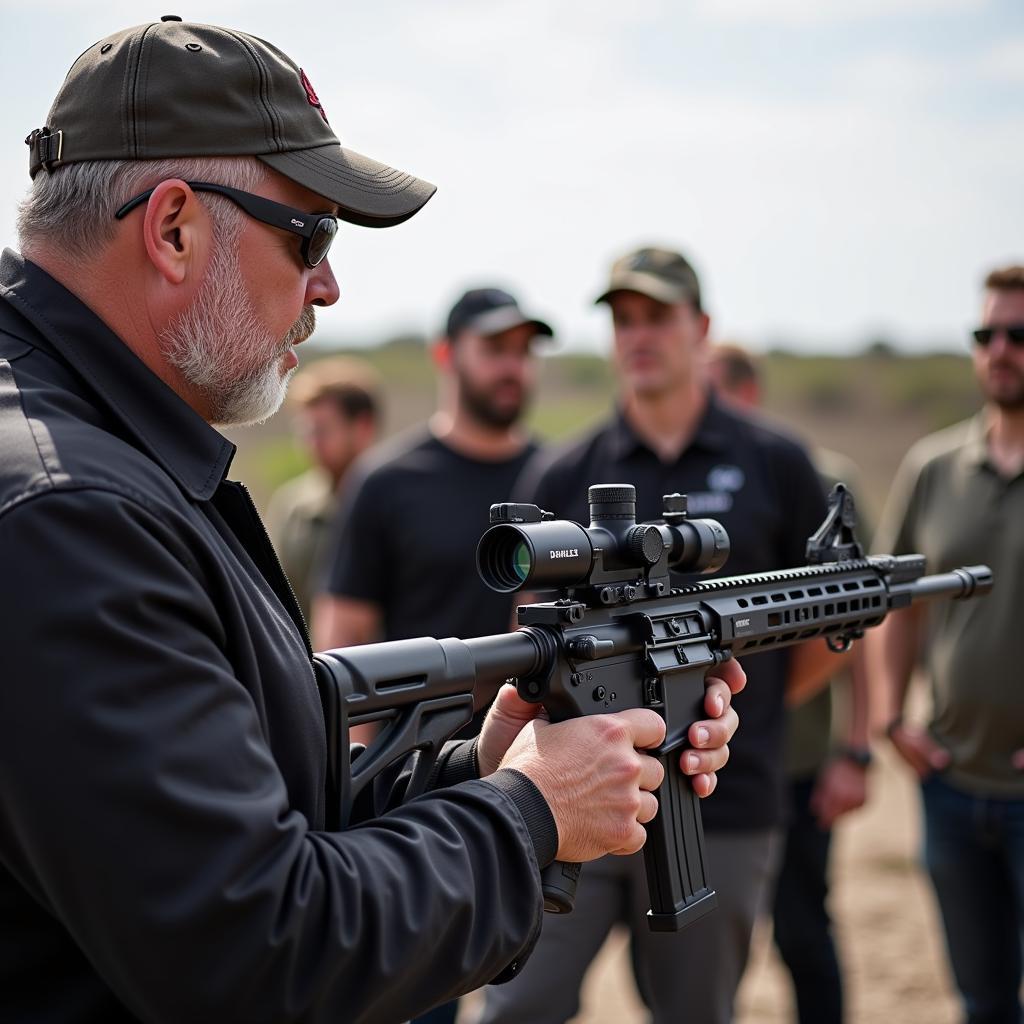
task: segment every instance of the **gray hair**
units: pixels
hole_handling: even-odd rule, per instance
[[[17,222],[20,244],[24,251],[35,243],[59,246],[64,252],[80,259],[89,257],[112,239],[117,227],[115,212],[130,199],[169,178],[180,178],[187,181],[209,181],[249,191],[256,189],[268,176],[268,168],[254,157],[206,157],[133,161],[99,160],[71,163],[58,168],[52,173],[41,170],[35,177],[31,190],[19,205]],[[219,231],[235,240],[241,229],[243,213],[228,200],[218,195],[204,193],[203,198]]]

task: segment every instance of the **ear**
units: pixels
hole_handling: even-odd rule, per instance
[[[442,336],[435,341],[431,350],[432,359],[436,368],[442,371],[446,371],[450,369],[453,360],[452,343],[448,337]]]
[[[362,415],[353,420],[353,431],[355,436],[357,449],[360,453],[374,443],[377,433],[377,423],[374,417],[369,415]]]
[[[702,347],[706,346],[708,342],[710,323],[710,317],[705,313],[700,313],[698,318],[700,326],[700,343]]]
[[[171,284],[182,284],[194,270],[198,261],[209,249],[210,221],[208,213],[185,182],[179,179],[170,179],[159,183],[147,203],[143,225],[144,242],[148,258],[161,277]]]

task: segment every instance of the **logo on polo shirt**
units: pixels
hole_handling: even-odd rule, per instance
[[[745,482],[745,475],[742,469],[736,465],[723,464],[713,467],[709,472],[707,480],[709,489],[713,491],[723,491],[735,493],[741,490]]]
[[[720,515],[731,511],[734,505],[734,495],[742,489],[745,483],[745,474],[739,466],[728,464],[715,465],[708,473],[707,480],[708,491],[688,491],[688,513],[693,516]]]

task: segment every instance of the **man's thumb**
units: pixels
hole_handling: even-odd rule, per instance
[[[492,708],[491,714],[507,721],[518,723],[526,723],[539,716],[547,717],[543,707],[540,703],[527,702],[520,697],[514,685],[506,684],[499,689]]]

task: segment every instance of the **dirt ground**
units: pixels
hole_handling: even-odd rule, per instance
[[[871,772],[869,804],[837,826],[833,865],[833,909],[842,956],[848,1004],[847,1024],[957,1024],[958,1005],[949,983],[938,920],[928,883],[918,866],[919,808],[914,784],[888,751],[882,750]],[[647,1018],[629,973],[626,933],[612,933],[585,981],[581,1014],[574,1018],[574,1024],[642,1024]],[[736,1024],[786,1024],[795,1020],[789,983],[764,926],[756,934],[749,967],[738,994]],[[460,1012],[459,1024],[471,1024],[475,1015],[472,997]]]

